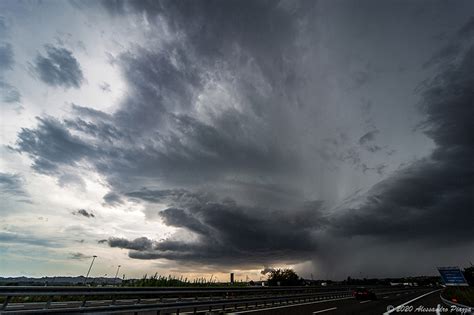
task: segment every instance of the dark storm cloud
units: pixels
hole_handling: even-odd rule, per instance
[[[169,121],[174,128],[172,135],[160,135],[158,130],[154,133],[155,140],[147,139],[144,144],[137,138],[132,138],[133,132],[126,134],[128,127],[116,127],[122,125],[103,121],[86,121],[80,118],[61,121],[51,117],[39,118],[37,129],[24,129],[18,134],[17,149],[30,155],[34,160],[33,168],[40,172],[52,174],[59,173],[62,166],[74,165],[83,159],[87,159],[101,171],[110,176],[110,180],[114,181],[116,176],[128,176],[130,180],[136,178],[162,178],[170,181],[185,182],[217,176],[226,170],[230,172],[238,167],[241,174],[255,172],[270,173],[276,170],[289,172],[298,167],[292,161],[292,155],[270,144],[260,144],[254,141],[243,127],[238,125],[222,130],[185,115],[173,115]],[[93,136],[95,140],[86,139],[83,135]],[[101,159],[94,159],[94,156],[101,156]],[[242,137],[243,133],[249,136]],[[122,182],[118,177],[117,182]],[[82,113],[86,110],[81,108]]]
[[[285,252],[286,257],[304,257],[305,250],[315,250],[317,244],[309,244],[307,240],[311,240],[311,234],[321,228],[326,230],[327,235],[349,238],[356,236],[369,237],[379,241],[403,242],[408,240],[429,244],[458,243],[471,242],[473,235],[471,224],[474,220],[472,208],[474,201],[474,128],[472,122],[474,118],[474,94],[471,88],[474,84],[474,48],[470,48],[456,66],[446,68],[429,83],[423,93],[423,109],[427,116],[424,126],[427,135],[438,145],[433,154],[402,169],[373,187],[365,196],[365,200],[356,208],[343,208],[337,212],[326,222],[312,212],[311,217],[314,221],[305,216],[300,217],[294,212],[288,217],[274,213],[268,213],[268,209],[250,209],[231,202],[207,202],[188,203],[180,209],[178,200],[187,193],[180,190],[144,191],[132,192],[130,196],[152,202],[174,201],[179,205],[160,212],[164,223],[173,227],[184,228],[198,235],[199,239],[195,242],[187,242],[171,239],[159,242],[143,251],[131,251],[130,258],[153,259],[164,258],[173,260],[228,264],[231,257],[235,263],[244,254],[246,261],[264,261],[269,258],[276,259],[280,251]],[[362,136],[360,140],[361,145],[373,141],[376,133],[372,131]],[[268,226],[277,226],[287,221],[286,227],[296,234],[282,232]],[[302,219],[303,224],[291,226],[291,219]],[[381,165],[376,170],[381,173],[386,165]],[[294,244],[305,244],[299,248]],[[254,254],[264,252],[265,256]],[[278,242],[276,247],[273,241]]]
[[[46,56],[39,54],[37,56],[33,63],[33,69],[42,81],[51,86],[69,88],[79,88],[84,80],[83,74],[79,63],[74,56],[72,52],[64,48],[58,48],[47,44],[45,47],[46,52]]]
[[[137,240],[131,241],[120,239],[109,240],[109,246],[133,249],[129,254],[131,258],[146,259],[156,259],[161,258],[190,263],[204,263],[227,266],[241,264],[255,265],[262,262],[289,261],[295,261],[309,257],[317,248],[314,232],[325,221],[322,215],[322,202],[309,202],[302,205],[290,212],[284,210],[264,209],[240,205],[230,199],[220,201],[213,201],[208,195],[202,196],[197,193],[169,191],[148,192],[140,195],[145,199],[160,202],[170,199],[177,207],[167,208],[159,213],[164,223],[169,226],[186,230],[196,235],[197,239],[186,241],[170,238],[165,240],[152,242],[148,239],[141,239],[146,246],[135,246],[131,244]],[[155,200],[149,197],[154,194],[158,197]],[[183,197],[186,195],[194,197]]]
[[[113,206],[122,204],[123,202],[121,196],[113,192],[110,192],[103,196],[103,199],[105,203],[105,204]]]
[[[449,39],[448,43],[439,49],[427,62],[423,64],[423,68],[426,68],[442,64],[446,65],[450,63],[455,62],[456,58],[460,56],[464,50],[465,46],[472,44],[470,40],[474,37],[474,15]]]
[[[472,171],[467,171],[467,175],[471,180],[458,180],[453,176],[458,176],[467,170],[436,161],[432,162],[422,161],[403,170],[389,179],[378,184],[368,193],[367,200],[357,209],[346,209],[341,213],[335,214],[331,226],[336,232],[348,236],[360,235],[392,240],[417,240],[438,242],[443,241],[472,241],[472,229],[469,228],[471,219],[474,219],[471,209],[472,202]]]
[[[89,145],[84,142],[79,138],[71,134],[67,129],[65,124],[54,118],[49,117],[37,118],[38,124],[36,129],[23,128],[18,135],[17,144],[19,151],[29,154],[34,159],[33,168],[39,172],[44,173],[55,173],[60,165],[73,165],[86,156],[91,157],[92,149]]]
[[[3,44],[0,44],[0,71],[11,69],[14,63],[14,55],[13,50],[11,44],[7,43]]]
[[[157,16],[163,17],[168,23],[170,28],[178,34],[186,35],[185,47],[174,47],[181,69],[186,69],[177,78],[185,77],[189,83],[196,87],[203,82],[203,74],[219,66],[238,72],[242,67],[252,62],[258,65],[258,69],[273,88],[280,91],[274,100],[263,99],[257,90],[258,82],[254,85],[247,80],[233,76],[238,81],[233,83],[243,86],[239,93],[247,97],[248,106],[258,113],[269,110],[263,106],[262,102],[272,102],[277,103],[277,99],[292,97],[286,95],[300,82],[294,66],[294,49],[298,49],[297,42],[299,23],[298,16],[304,20],[304,14],[316,4],[309,1],[300,1],[288,9],[282,4],[271,1],[252,1],[242,5],[240,1],[198,1],[186,4],[179,1],[128,1],[102,2],[112,13],[119,14],[134,12],[146,15],[152,20]],[[152,59],[160,63],[167,58],[142,56],[142,60],[149,71],[140,71],[137,80],[142,81],[143,75],[152,78],[148,73],[157,72],[149,64],[148,60]],[[163,68],[164,74],[171,75],[169,86],[182,86],[181,81],[175,79],[174,68],[164,63],[159,69]],[[189,88],[182,88],[178,96],[178,100],[189,94]],[[134,68],[142,68],[135,61]],[[196,70],[201,70],[202,75],[196,74]],[[242,54],[236,53],[242,50]]]
[[[78,215],[83,216],[87,218],[95,218],[95,215],[90,211],[88,211],[84,209],[80,209],[78,210],[73,212],[73,215]]]
[[[205,124],[192,117],[185,115],[175,116],[176,129],[178,130],[197,146],[198,151],[193,153],[194,157],[197,161],[200,167],[210,168],[238,168],[244,171],[257,171],[266,173],[276,170],[289,170],[297,168],[294,164],[294,157],[289,153],[283,152],[284,148],[276,146],[264,142],[258,143],[253,142],[249,135],[245,136],[248,132],[245,125],[245,118],[236,113],[229,113],[229,116],[224,115],[222,118],[222,124],[228,127],[223,129]]]
[[[12,70],[14,62],[14,55],[11,43],[0,43],[0,90],[1,100],[6,103],[18,103],[21,99],[21,95],[17,88],[8,83],[5,79],[4,74],[7,70]],[[0,26],[0,33],[1,31],[1,24]]]
[[[29,195],[26,191],[24,187],[24,180],[20,175],[16,174],[4,173],[0,172],[0,190],[3,194],[7,194],[19,197],[29,197]]]
[[[472,88],[474,84],[474,47],[471,47],[462,57],[458,64],[447,67],[429,83],[422,93],[423,99],[422,106],[427,118],[424,123],[425,132],[437,145],[435,151],[429,156],[399,171],[392,176],[374,186],[366,196],[366,201],[356,209],[347,209],[335,214],[331,222],[331,228],[338,233],[348,236],[357,235],[370,236],[383,239],[401,240],[412,239],[437,242],[470,242],[473,238],[472,222],[474,222],[474,212],[471,208],[474,204],[474,126],[472,122],[474,118],[474,92]]]
[[[153,203],[163,203],[178,202],[184,198],[200,198],[200,195],[193,194],[183,189],[175,189],[157,190],[153,190],[145,188],[140,190],[127,193],[125,195],[129,197],[146,201]]]
[[[154,242],[151,240],[145,237],[138,238],[131,241],[128,240],[123,238],[115,238],[113,237],[108,239],[108,243],[110,247],[115,247],[139,251],[151,250],[153,248]]]
[[[368,132],[359,138],[359,144],[363,145],[367,143],[368,142],[372,141],[376,138],[375,137],[379,132],[378,130],[375,130]]]
[[[383,148],[378,145],[373,143],[376,137],[376,136],[379,132],[380,131],[376,129],[369,132],[368,132],[359,138],[359,144],[366,150],[372,153],[375,153],[382,150],[382,149]],[[362,164],[362,168],[364,171],[371,168],[367,168],[363,162]]]
[[[374,143],[375,137],[379,132],[377,129],[366,133],[358,139],[359,146],[347,145],[347,140],[344,135],[341,135],[340,139],[332,138],[324,139],[323,145],[318,149],[318,153],[323,160],[334,165],[338,165],[333,162],[343,162],[341,163],[352,165],[354,169],[361,170],[364,174],[368,171],[372,171],[372,170],[381,175],[384,169],[388,166],[384,164],[379,164],[375,166],[368,166],[368,163],[364,162],[363,157],[363,149],[371,153],[377,153],[387,147],[382,147]],[[388,150],[387,154],[393,154],[394,153]]]
[[[319,132],[310,128],[319,123],[315,116],[307,117],[297,111],[313,102],[325,102],[312,93],[304,99],[301,95],[307,73],[298,74],[297,61],[306,47],[298,42],[298,28],[308,21],[301,14],[309,5],[303,2],[293,8],[282,8],[283,4],[270,1],[253,1],[242,5],[241,1],[196,1],[189,3],[177,1],[103,1],[113,14],[140,13],[152,27],[157,16],[163,16],[175,38],[159,48],[135,46],[118,57],[115,63],[121,70],[128,89],[117,111],[112,114],[73,104],[72,118],[61,120],[49,117],[39,118],[37,127],[23,130],[18,134],[17,149],[33,158],[35,170],[60,177],[67,166],[79,167],[82,160],[106,178],[112,192],[103,197],[105,202],[114,206],[127,199],[150,204],[166,204],[169,208],[159,213],[164,224],[194,235],[189,239],[180,235],[159,241],[143,237],[133,240],[112,237],[107,242],[112,247],[130,249],[129,257],[140,259],[169,259],[184,263],[226,265],[250,264],[259,265],[285,261],[297,262],[316,255],[322,242],[332,237],[341,237],[341,244],[359,236],[385,241],[410,239],[415,242],[433,239],[465,240],[472,236],[466,222],[472,221],[472,169],[472,105],[472,62],[471,53],[464,58],[463,65],[452,69],[437,78],[424,94],[427,133],[438,146],[434,154],[402,170],[375,186],[366,196],[366,201],[357,207],[344,207],[328,219],[320,202],[304,203],[304,193],[298,194],[290,206],[267,207],[249,202],[251,194],[258,194],[256,187],[264,187],[271,199],[291,190],[293,181],[299,190],[320,192],[314,186],[316,182],[326,182],[317,169],[320,160],[303,161],[312,157],[306,150],[316,141],[311,137]],[[319,149],[323,160],[344,162],[365,173],[369,170],[383,174],[387,165],[365,163],[361,147],[375,154],[385,147],[373,143],[378,130],[373,130],[350,141],[341,133]],[[233,99],[206,99],[205,89],[214,84],[216,92],[226,89],[219,83],[230,83]],[[248,186],[243,198],[225,199],[220,190],[231,182],[236,184],[231,188]],[[437,55],[434,64],[460,53],[464,46],[456,42]],[[363,71],[351,77],[361,89],[370,84],[371,74]],[[199,192],[199,185],[210,186],[215,195]],[[79,87],[83,73],[76,85],[69,81],[69,87]],[[365,123],[376,128],[371,116]],[[299,181],[302,174],[311,179],[306,182]],[[469,34],[471,27],[467,26],[460,34]],[[299,127],[309,120],[307,129]],[[308,134],[311,140],[299,140]],[[318,83],[306,88],[312,91]],[[283,189],[271,183],[281,183]],[[456,209],[455,217],[449,209]]]
[[[359,71],[354,73],[353,72],[352,76],[354,84],[354,88],[359,88],[368,82],[370,78],[370,76],[369,72],[365,71]]]
[[[452,43],[448,45],[439,50],[430,60],[423,65],[423,68],[427,68],[432,66],[441,62],[445,62],[447,60],[451,60],[460,52],[461,48],[459,44],[457,43]]]
[[[238,1],[233,0],[224,2],[211,0],[213,1],[198,1],[184,4],[178,1],[129,1],[103,2],[110,12],[122,14],[136,12],[146,15],[153,21],[158,15],[168,22],[170,28],[178,34],[185,34],[185,44],[176,50],[180,67],[186,75],[188,85],[198,88],[212,71],[229,70],[232,74],[232,84],[238,89],[239,95],[246,104],[246,113],[240,117],[235,117],[237,113],[229,112],[221,116],[215,124],[219,131],[240,122],[244,126],[253,126],[256,122],[246,120],[250,114],[266,118],[268,124],[279,123],[273,120],[281,120],[277,109],[288,108],[289,103],[296,102],[295,90],[303,80],[295,69],[295,51],[302,49],[298,40],[301,25],[307,18],[306,14],[316,6],[312,1],[300,1],[291,5],[270,1],[252,1],[243,5]],[[265,81],[276,92],[272,95],[265,95],[259,89],[261,82],[255,82],[253,77],[246,77],[242,70],[250,65],[255,65]],[[178,94],[178,100],[182,99],[182,95],[190,95],[187,87]],[[149,69],[149,58],[140,57]],[[271,139],[263,138],[260,143],[270,143]],[[142,78],[145,71],[140,71],[138,79]],[[256,130],[245,130],[256,135]],[[166,64],[160,68],[169,69]],[[263,137],[266,133],[259,130]],[[275,137],[275,129],[272,135],[266,135]],[[176,80],[171,76],[171,82]]]
[[[463,39],[471,39],[474,35],[474,16],[472,16],[469,20],[458,32],[458,36],[462,38]]]
[[[112,142],[117,139],[121,137],[121,132],[116,128],[112,125],[107,123],[101,122],[93,122],[84,120],[80,118],[73,119],[68,119],[64,120],[65,127],[78,131],[91,136],[95,137],[104,141]]]
[[[297,22],[289,18],[291,14],[271,2],[251,3],[249,7],[233,2],[212,4],[204,2],[190,4],[193,8],[170,1],[161,3],[143,2],[105,2],[106,6],[117,12],[146,10],[147,15],[165,14],[176,33],[186,33],[187,41],[168,44],[158,50],[146,47],[134,47],[117,58],[117,63],[123,72],[128,92],[119,109],[112,116],[89,108],[73,105],[73,111],[82,117],[54,122],[77,144],[84,144],[81,148],[75,147],[67,150],[69,156],[54,157],[40,148],[29,144],[26,137],[32,137],[39,141],[48,135],[38,134],[46,129],[42,121],[37,129],[23,131],[20,135],[19,150],[30,154],[35,160],[34,168],[50,173],[52,169],[76,162],[82,158],[88,159],[100,172],[105,174],[114,189],[123,191],[124,186],[144,185],[140,181],[155,181],[159,179],[175,186],[184,186],[226,176],[230,177],[238,170],[239,176],[253,177],[257,173],[286,175],[294,174],[301,164],[291,148],[276,142],[272,124],[262,124],[261,119],[263,97],[247,78],[241,78],[232,74],[232,86],[238,90],[239,102],[250,106],[250,111],[224,107],[207,120],[195,114],[196,98],[202,91],[206,82],[220,80],[213,74],[222,70],[241,71],[241,63],[248,64],[256,57],[262,64],[257,68],[265,70],[265,78],[277,82],[283,88],[284,82],[291,81],[282,67],[291,70],[291,65],[283,64],[281,54],[292,44]],[[241,45],[248,53],[227,60],[227,52],[235,51],[236,45]],[[100,152],[92,150],[90,136],[101,146]],[[253,28],[262,30],[262,35],[256,35]],[[205,27],[205,33],[196,30]],[[267,108],[269,114],[277,112]],[[88,158],[101,155],[99,159]],[[60,139],[49,139],[53,143]]]
[[[361,165],[363,173],[365,173],[370,170],[372,170],[376,171],[379,175],[383,175],[384,171],[384,169],[388,166],[385,164],[381,164],[374,167],[368,167],[365,163],[361,163],[363,164]]]
[[[255,51],[262,51],[281,50],[282,41],[277,38],[288,38],[294,32],[298,22],[290,18],[289,14],[296,14],[296,10],[303,10],[315,5],[308,1],[301,1],[293,7],[293,12],[286,11],[279,4],[272,1],[253,1],[242,5],[241,1],[232,0],[224,2],[214,0],[185,3],[178,1],[133,1],[102,1],[103,5],[113,14],[123,14],[131,11],[145,14],[151,17],[161,15],[170,20],[170,26],[175,30],[182,31],[184,30],[193,47],[203,54],[211,57],[222,56],[234,41]]]
[[[192,103],[192,99],[196,88],[202,87],[202,79],[198,61],[193,59],[192,55],[188,54],[184,51],[185,47],[174,46],[162,51],[156,51],[141,47],[136,47],[136,51],[130,51],[121,55],[119,62],[128,82],[135,93],[128,101],[124,109],[134,118],[138,115],[142,115],[144,110],[149,110],[150,118],[143,116],[140,117],[146,125],[152,119],[159,119],[164,110],[174,110],[180,108],[188,108]],[[125,119],[128,117],[123,117],[118,113],[119,118]]]
[[[0,16],[0,37],[4,38],[4,37],[7,33],[8,28],[6,22],[5,23],[5,18],[2,16]]]
[[[100,144],[105,141],[112,146],[117,141],[127,138],[127,141],[129,141],[128,135],[126,135],[117,127],[113,123],[113,117],[107,113],[94,109],[73,104],[72,105],[72,112],[78,116],[80,116],[73,119],[67,119],[63,120],[64,128],[81,134],[81,136],[92,137]],[[111,150],[116,149],[112,147]]]
[[[111,120],[112,119],[111,115],[101,111],[87,107],[81,106],[73,103],[71,106],[74,113],[84,117],[84,116],[93,119]]]
[[[192,232],[202,235],[209,235],[211,230],[206,226],[199,220],[195,217],[191,215],[186,211],[182,209],[176,208],[169,208],[164,210],[159,213],[165,225],[170,226],[176,227],[185,228]]]

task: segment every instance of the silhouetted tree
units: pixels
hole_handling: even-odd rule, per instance
[[[284,286],[291,286],[300,285],[301,281],[296,273],[291,269],[276,269],[271,271],[270,270],[268,277],[268,284],[271,286],[275,286],[279,285]]]
[[[469,284],[470,286],[474,286],[474,266],[469,266],[471,267],[464,268],[464,272],[463,273],[466,280]]]

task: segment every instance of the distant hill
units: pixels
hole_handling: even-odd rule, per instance
[[[23,277],[0,277],[0,286],[13,286],[18,285],[25,286],[29,285],[36,286],[69,286],[82,285],[86,283],[89,284],[100,285],[104,285],[121,284],[122,279],[117,278],[117,279],[106,277],[100,277],[92,278],[90,277],[86,280],[84,276],[78,276],[74,277],[70,276],[43,277],[39,278],[27,277],[21,276]]]

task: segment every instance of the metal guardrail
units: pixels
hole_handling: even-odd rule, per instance
[[[56,290],[61,293],[71,293],[76,292],[81,294],[88,293],[95,293],[102,294],[106,292],[108,293],[126,293],[131,291],[135,292],[144,293],[148,292],[159,293],[165,292],[167,291],[176,293],[185,291],[196,292],[208,292],[212,291],[221,292],[235,292],[239,291],[246,292],[253,291],[257,292],[268,291],[306,290],[325,291],[334,291],[349,290],[358,286],[330,286],[326,287],[316,286],[278,286],[274,287],[264,286],[234,287],[100,287],[78,286],[0,286],[0,296],[7,294],[25,295],[29,295],[32,293],[38,294],[42,292],[49,293]],[[380,288],[380,286],[371,286],[373,287]],[[367,288],[371,288],[369,285]]]
[[[350,287],[335,287],[323,288],[304,286],[306,287],[267,287],[233,288],[218,287],[198,288],[131,288],[103,287],[99,288],[83,287],[0,287],[0,296],[4,297],[3,303],[0,307],[0,313],[58,313],[110,312],[141,310],[163,310],[173,308],[178,312],[181,308],[195,309],[205,307],[213,308],[232,303],[241,305],[247,303],[255,303],[283,301],[290,302],[299,299],[307,299],[312,298],[323,299],[333,296],[350,295]],[[24,308],[20,310],[9,307],[13,299],[20,299],[35,297],[45,300],[39,303],[22,303]],[[58,297],[63,298],[67,297],[76,298],[75,301],[65,301],[66,304],[80,303],[71,307],[54,307],[53,300]],[[127,299],[127,305],[118,305],[117,300]],[[36,309],[24,309],[29,305],[41,306]],[[104,306],[91,305],[91,304],[105,302],[109,304]],[[155,299],[151,303],[144,299]],[[110,301],[103,300],[110,297]]]
[[[157,294],[190,293],[203,292],[201,293],[218,292],[254,292],[299,291],[321,291],[328,292],[350,290],[360,286],[350,285],[352,286],[329,286],[325,287],[317,286],[279,286],[275,287],[263,286],[235,287],[109,287],[69,286],[0,286],[0,296],[10,295],[15,296],[44,295],[51,295],[52,291],[56,295],[92,295],[97,294],[101,295],[108,294]],[[397,288],[390,286],[364,286],[369,289],[392,289]]]
[[[273,297],[262,297],[239,299],[227,299],[180,302],[144,304],[124,305],[92,306],[86,307],[37,309],[9,311],[5,311],[2,313],[9,314],[58,313],[88,313],[92,312],[97,313],[105,313],[109,314],[114,313],[155,311],[158,315],[162,311],[174,311],[178,315],[180,311],[187,310],[195,312],[206,310],[210,312],[215,311],[225,311],[229,306],[234,310],[242,306],[247,309],[251,306],[255,307],[279,304],[289,304],[335,298],[351,297],[351,293],[347,292],[336,295],[322,295],[316,296],[311,294],[299,295],[292,295]]]
[[[293,303],[351,297],[352,287],[318,287],[306,286],[304,287],[254,287],[232,288],[219,287],[197,288],[149,288],[105,287],[96,288],[86,287],[0,287],[0,297],[4,296],[4,301],[0,308],[0,314],[59,313],[113,313],[155,311],[158,315],[162,311],[173,311],[177,313],[184,310],[196,312],[205,308],[211,311],[218,309],[224,310],[229,306],[245,308],[246,309],[250,306],[256,307],[260,305],[274,304]],[[37,303],[22,303],[22,308],[18,309],[18,304],[11,304],[12,299],[20,299],[24,298],[39,297],[44,301]],[[64,301],[62,305],[67,307],[58,307],[53,300],[59,297],[69,297],[77,299]],[[395,289],[388,287],[378,287],[375,292],[389,291]]]

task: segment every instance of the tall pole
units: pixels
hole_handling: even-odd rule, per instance
[[[114,280],[115,283],[117,283],[117,278],[119,270],[121,266],[122,265],[118,265],[116,273]]]
[[[85,285],[86,283],[88,278],[92,267],[95,259],[98,256],[94,255],[93,254],[93,258],[91,264],[89,268],[86,276],[84,282]]]

